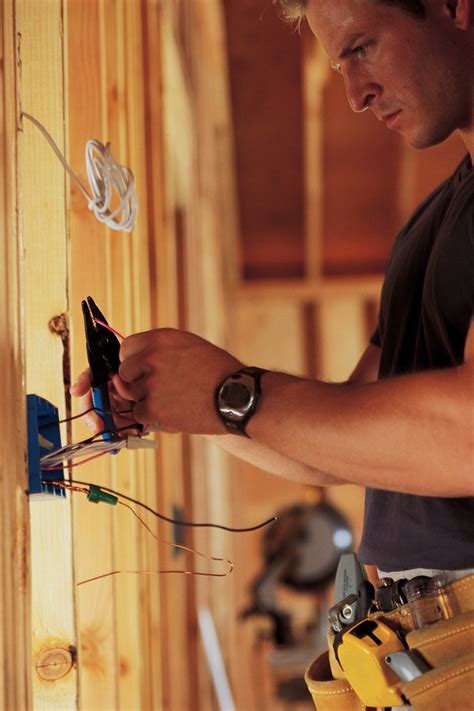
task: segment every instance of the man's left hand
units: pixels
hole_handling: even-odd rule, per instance
[[[226,429],[215,408],[215,391],[219,384],[231,373],[243,367],[242,363],[230,354],[192,333],[168,328],[163,328],[131,335],[122,342],[120,353],[121,364],[118,375],[113,375],[113,383],[120,396],[135,403],[133,407],[134,416],[139,423],[159,425],[160,429],[170,432],[184,432],[198,434],[226,434]]]

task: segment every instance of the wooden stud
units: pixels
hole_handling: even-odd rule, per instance
[[[67,272],[65,177],[63,168],[37,128],[24,119],[19,144],[19,177],[21,192],[20,226],[24,247],[22,266],[24,271],[23,302],[25,314],[26,387],[28,392],[35,393],[52,401],[64,416],[65,407],[62,339],[47,327],[51,319],[67,311],[66,277]],[[30,504],[32,607],[33,706],[54,709],[75,709],[77,701],[77,673],[73,662],[65,674],[52,683],[44,679],[39,661],[56,650],[76,650],[72,564],[72,538],[70,497],[66,500],[35,501]],[[45,5],[27,0],[18,1],[16,10],[17,32],[21,35],[19,92],[22,109],[33,115],[46,126],[60,147],[64,151],[64,109],[65,101],[63,35],[62,31],[63,5],[59,0],[52,0]]]
[[[68,158],[71,165],[88,186],[84,164],[85,145],[88,139],[96,138],[106,143],[104,115],[108,109],[104,104],[104,48],[101,44],[100,25],[101,3],[85,3],[80,0],[69,0],[67,8],[67,46],[69,89],[68,116]],[[113,578],[106,578],[77,588],[76,592],[79,639],[80,698],[82,708],[119,708],[115,618],[116,603]],[[72,371],[75,377],[87,366],[81,300],[90,294],[106,315],[110,301],[108,265],[110,261],[105,238],[105,228],[96,219],[83,197],[71,182],[69,221],[70,250],[69,269],[69,285],[72,343]],[[76,582],[113,570],[116,563],[112,541],[113,521],[116,512],[104,504],[91,504],[80,494],[73,494],[74,516],[74,557]],[[86,468],[73,470],[79,479],[111,486],[110,457],[89,463]],[[79,441],[90,434],[81,421],[75,421],[73,427],[73,441]],[[80,412],[81,404],[73,399],[74,413]],[[122,324],[114,323],[120,330]]]
[[[17,84],[18,39],[16,28],[16,9],[14,0],[5,0],[0,9],[0,134],[3,138],[0,145],[0,328],[3,335],[0,377],[0,390],[12,416],[4,418],[0,435],[0,515],[2,522],[2,533],[0,547],[0,575],[2,579],[0,596],[0,708],[24,711],[32,707],[31,683],[30,594],[29,563],[30,559],[29,538],[28,503],[25,493],[27,475],[25,466],[26,442],[26,414],[23,375],[24,368],[23,323],[20,287],[22,280],[21,257],[23,248],[18,227],[18,183],[17,142],[19,118]]]

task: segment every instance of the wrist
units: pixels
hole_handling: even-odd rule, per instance
[[[261,381],[261,392],[258,409],[247,425],[247,432],[250,438],[259,439],[260,433],[263,433],[268,426],[272,428],[287,417],[289,401],[291,401],[289,390],[293,386],[301,382],[301,378],[281,372],[275,371],[267,371]]]

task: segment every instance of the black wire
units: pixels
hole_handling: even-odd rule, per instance
[[[121,427],[108,430],[103,430],[98,432],[83,440],[65,446],[50,453],[53,454],[63,449],[67,449],[68,446],[70,447],[82,445],[86,445],[97,442],[100,437],[105,434],[116,434],[126,430],[133,429],[138,429],[142,426],[138,423],[126,425]],[[121,441],[119,437],[117,441]],[[113,439],[111,442],[113,443]]]
[[[93,406],[84,411],[74,416],[68,417],[61,420],[57,420],[44,423],[39,426],[39,430],[53,425],[60,424],[72,421],[81,417],[87,414],[92,411],[99,413],[114,415],[122,415],[126,414],[133,413],[133,410],[115,411],[104,410],[104,409]],[[125,418],[130,420],[135,422],[134,418]]]
[[[232,532],[249,532],[257,530],[277,520],[277,517],[273,517],[253,527],[235,528],[213,523],[200,523],[180,521],[168,517],[151,508],[146,504],[127,495],[105,486],[71,479],[67,479],[68,483],[85,486],[96,486],[121,498],[123,498],[140,506],[155,516],[167,522],[172,524],[190,527],[208,527],[217,528]]]
[[[88,444],[93,443],[99,439],[102,435],[107,434],[116,434],[126,430],[135,429],[140,430],[142,426],[140,423],[136,423],[132,424],[126,425],[119,428],[115,428],[108,430],[103,430],[95,434],[90,437],[75,444]]]

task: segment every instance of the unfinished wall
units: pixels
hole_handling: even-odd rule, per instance
[[[185,326],[223,343],[224,337],[219,223],[235,221],[230,171],[229,119],[225,95],[225,72],[216,71],[213,85],[208,67],[187,64],[188,56],[209,48],[208,61],[218,66],[224,59],[220,3],[193,6],[180,3],[62,0],[11,0],[2,6],[2,176],[2,323],[6,337],[1,382],[14,416],[9,418],[1,436],[2,573],[0,706],[10,709],[170,709],[213,708],[215,694],[199,638],[197,612],[201,606],[212,610],[227,660],[231,656],[232,634],[225,612],[230,610],[232,584],[226,580],[201,580],[182,575],[113,575],[77,588],[82,579],[118,570],[208,569],[212,567],[156,542],[126,510],[92,505],[76,491],[60,501],[27,503],[25,460],[25,392],[34,392],[56,403],[62,417],[79,411],[68,392],[71,379],[87,365],[80,301],[91,294],[117,330],[126,334],[158,326]],[[71,471],[82,480],[109,485],[169,515],[191,520],[225,520],[228,513],[226,459],[204,444],[179,436],[161,438],[158,452],[123,452]],[[84,146],[89,137],[111,142],[114,157],[135,172],[139,205],[138,223],[132,235],[112,232],[96,221],[82,196],[35,125],[20,116],[22,111],[35,116],[47,129],[84,183]],[[147,524],[165,540],[179,539],[213,554],[230,556],[231,540],[206,533],[186,533],[148,517]],[[83,423],[75,421],[69,433],[75,442],[87,435]],[[192,22],[195,39],[184,34]],[[228,607],[214,605],[222,596]]]

